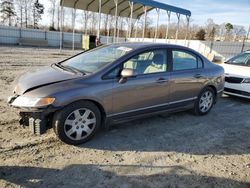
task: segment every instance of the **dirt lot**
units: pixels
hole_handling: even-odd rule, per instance
[[[109,132],[101,132],[89,143],[76,147],[66,145],[57,140],[52,130],[45,135],[39,137],[30,134],[28,130],[19,127],[17,113],[6,105],[6,99],[11,93],[13,80],[23,72],[59,61],[77,52],[64,51],[61,55],[57,49],[47,49],[0,47],[0,170],[0,187],[133,187],[250,187],[250,102],[224,96],[218,103],[208,116],[200,117],[193,116],[189,111],[171,115],[158,116],[115,126]]]

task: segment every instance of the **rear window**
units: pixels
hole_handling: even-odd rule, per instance
[[[184,51],[178,50],[174,50],[172,51],[173,61],[173,71],[185,70],[189,70],[194,69],[203,68],[203,63],[200,57],[197,56],[191,53]]]

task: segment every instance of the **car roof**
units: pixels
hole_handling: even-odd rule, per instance
[[[168,44],[160,43],[144,42],[128,42],[124,43],[120,43],[112,44],[110,45],[121,46],[129,48],[132,48],[134,50],[143,48],[158,47],[165,47],[176,48],[180,48],[187,49],[186,47],[178,45]]]

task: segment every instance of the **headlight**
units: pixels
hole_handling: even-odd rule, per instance
[[[12,104],[12,106],[23,107],[42,107],[47,106],[51,104],[55,101],[55,98],[45,97],[47,98],[36,98],[20,96],[16,98]]]
[[[243,82],[241,83],[250,83],[250,78],[245,78]]]

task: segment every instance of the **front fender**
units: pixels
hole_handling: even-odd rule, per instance
[[[62,108],[74,102],[81,100],[90,100],[96,102],[102,106],[106,113],[111,113],[112,109],[112,90],[113,82],[111,81],[92,81],[92,82],[84,80],[76,80],[62,83],[58,83],[51,85],[38,88],[29,92],[25,94],[26,96],[47,97],[52,97],[56,99],[52,106],[55,108]]]

